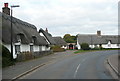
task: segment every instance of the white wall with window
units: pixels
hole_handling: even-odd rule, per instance
[[[34,52],[38,52],[39,50],[39,46],[35,45],[33,47]]]
[[[21,44],[21,52],[26,51],[30,51],[30,45],[28,44],[29,45],[25,44]]]
[[[46,51],[46,46],[42,46],[42,51]]]

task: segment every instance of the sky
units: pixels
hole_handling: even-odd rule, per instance
[[[36,26],[38,31],[41,28],[45,29],[48,28],[48,31],[54,36],[62,36],[62,37],[66,34],[76,35],[79,34],[96,34],[97,30],[101,30],[102,34],[105,35],[117,35],[118,33],[118,1],[120,0],[2,0],[0,3],[1,13],[2,11],[2,7],[3,7],[5,2],[7,2],[9,3],[9,7],[12,5],[20,5],[20,7],[16,8],[13,9],[13,16],[20,19],[24,21],[32,24]]]

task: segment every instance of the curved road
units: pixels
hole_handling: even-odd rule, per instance
[[[118,54],[118,51],[113,50],[111,51],[102,51],[90,52],[79,54],[72,54],[66,57],[62,58],[59,57],[58,59],[56,56],[56,59],[52,61],[45,65],[46,66],[41,67],[33,72],[21,78],[22,79],[112,79],[112,78],[105,66],[105,61],[109,56],[114,54]]]

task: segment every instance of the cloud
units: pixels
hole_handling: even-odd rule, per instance
[[[103,34],[115,34],[119,33],[116,31],[118,30],[117,26],[118,14],[117,16],[118,11],[117,10],[118,4],[118,0],[79,0],[28,0],[30,1],[26,0],[5,0],[0,3],[1,7],[2,7],[4,2],[9,2],[10,5],[17,4],[21,5],[20,6],[20,8],[15,8],[14,11],[14,16],[24,21],[26,21],[35,25],[38,29],[41,28],[45,29],[46,27],[53,35],[54,36],[58,36],[58,35],[62,36],[67,33],[74,35],[81,33],[81,34],[88,33],[96,33],[97,30],[103,30],[101,31],[105,33]]]

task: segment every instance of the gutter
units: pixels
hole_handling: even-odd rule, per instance
[[[107,59],[107,62],[114,71],[118,76],[119,78],[120,74],[119,71],[112,65],[109,59]]]

